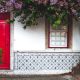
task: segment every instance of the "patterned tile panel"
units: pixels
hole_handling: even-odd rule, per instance
[[[80,56],[77,52],[76,54],[70,53],[71,54],[65,53],[56,53],[58,54],[50,52],[49,53],[47,52],[16,52],[15,55],[15,63],[14,61],[15,64],[14,69],[17,70],[23,70],[21,71],[25,70],[23,71],[30,70],[39,70],[37,71],[42,70],[71,70],[72,68],[72,67],[76,66],[76,65],[80,60]]]

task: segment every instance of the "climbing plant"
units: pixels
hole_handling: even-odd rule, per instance
[[[75,75],[80,75],[80,62],[76,65],[78,66],[73,67],[72,70],[72,74]]]
[[[2,62],[2,49],[0,47],[0,65]]]
[[[26,26],[36,25],[38,24],[38,18],[43,17],[47,19],[50,23],[52,26],[56,27],[61,24],[64,23],[62,24],[67,24],[68,22],[68,21],[67,17],[70,16],[73,18],[71,19],[75,18],[73,19],[79,20],[80,16],[80,0],[0,0],[0,12],[13,12],[15,17],[18,17],[19,15],[19,20],[22,24],[26,25],[23,27],[26,28]]]

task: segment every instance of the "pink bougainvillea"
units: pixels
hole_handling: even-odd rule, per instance
[[[20,22],[26,25],[36,25],[37,23],[37,18],[42,17],[46,17],[50,22],[53,26],[57,26],[61,24],[62,23],[63,23],[67,22],[66,18],[69,14],[70,15],[77,20],[78,20],[79,17],[80,19],[80,0],[0,0],[0,11],[1,13],[6,12],[14,12],[15,16],[18,17],[16,16],[21,16],[19,21],[22,21]],[[24,16],[21,15],[25,14],[24,15]]]

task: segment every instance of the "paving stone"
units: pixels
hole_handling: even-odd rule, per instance
[[[66,77],[60,76],[28,76],[24,75],[26,76],[0,76],[0,80],[75,80],[75,79],[69,76],[64,76]]]

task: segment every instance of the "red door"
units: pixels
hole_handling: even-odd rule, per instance
[[[3,70],[1,69],[7,70],[5,69],[10,69],[10,24],[6,22],[5,18],[4,20],[0,20],[0,48],[2,49],[2,53],[0,59],[0,69]]]

